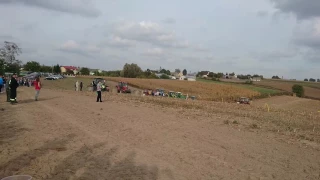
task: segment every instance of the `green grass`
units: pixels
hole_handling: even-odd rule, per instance
[[[285,80],[279,79],[281,80],[269,79],[265,79],[264,81],[274,82],[287,83],[300,85],[313,88],[320,89],[320,82],[313,82],[299,81],[289,80]]]
[[[281,92],[280,90],[271,89],[255,86],[253,83],[252,85],[239,83],[228,82],[218,81],[208,80],[200,78],[197,78],[197,82],[198,81],[209,83],[226,84],[233,85],[239,87],[245,88],[251,90],[261,93],[263,95],[264,95],[271,94],[269,95],[277,94]]]

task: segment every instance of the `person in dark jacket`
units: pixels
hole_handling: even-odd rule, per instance
[[[7,98],[7,102],[10,102],[10,92],[9,81],[6,77],[6,84],[5,85]]]
[[[10,94],[10,102],[13,103],[17,103],[16,97],[17,95],[17,89],[19,86],[19,85],[16,79],[16,74],[13,74],[13,75],[9,82]]]
[[[83,86],[83,82],[81,80],[80,85],[80,91],[82,91]]]

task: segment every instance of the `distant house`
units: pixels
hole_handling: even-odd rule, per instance
[[[190,73],[186,75],[187,80],[190,81],[196,81],[196,79],[197,73]]]
[[[180,79],[181,76],[182,78],[183,74],[182,72],[179,73],[174,73],[174,77],[175,75],[176,79]]]
[[[202,71],[199,73],[202,78],[207,78],[209,76],[210,72],[211,71]]]
[[[253,77],[249,79],[252,81],[261,81],[261,77]]]
[[[225,73],[227,74],[223,75],[223,78],[226,79],[237,79],[237,75],[235,74],[231,74]]]
[[[179,77],[179,80],[184,80],[186,77],[182,75],[182,76]]]
[[[66,74],[68,71],[72,71],[75,75],[76,74],[79,72],[77,67],[73,66],[61,66],[60,69],[62,74]]]

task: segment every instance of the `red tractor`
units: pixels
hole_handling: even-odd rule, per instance
[[[117,88],[117,92],[120,93],[131,93],[131,90],[129,88],[127,83],[125,82],[120,81],[116,87]]]

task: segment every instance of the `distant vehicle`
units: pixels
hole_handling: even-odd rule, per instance
[[[246,97],[240,97],[237,102],[239,104],[248,104],[249,106],[250,102],[250,99]]]
[[[129,88],[127,83],[125,82],[120,81],[116,87],[117,88],[117,92],[120,93],[131,93],[131,90]]]
[[[60,77],[56,75],[51,75],[53,76],[49,76],[44,79],[46,80],[53,80],[62,79]]]

